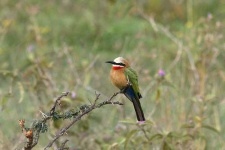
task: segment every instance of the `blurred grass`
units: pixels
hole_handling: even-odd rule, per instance
[[[118,121],[130,119],[135,120],[135,116],[131,104],[122,95],[117,98],[127,104],[123,107],[112,107],[98,110],[79,122],[71,131],[68,144],[71,148],[84,149],[122,149],[126,148],[149,149],[157,148],[166,149],[225,149],[224,141],[225,137],[224,130],[225,123],[223,119],[225,115],[224,102],[225,75],[224,68],[225,61],[224,28],[224,2],[220,0],[194,1],[157,1],[132,1],[128,2],[112,0],[102,2],[86,1],[79,0],[75,2],[69,0],[59,1],[13,1],[1,0],[0,5],[0,78],[1,82],[0,91],[0,149],[7,149],[21,148],[24,140],[17,122],[21,119],[26,119],[28,126],[36,118],[41,117],[39,110],[47,112],[53,102],[53,98],[63,91],[70,91],[76,94],[75,98],[71,95],[64,103],[61,110],[75,108],[94,99],[96,90],[102,94],[101,98],[105,99],[114,93],[117,89],[112,86],[108,78],[109,68],[104,62],[113,59],[118,56],[123,56],[129,59],[133,67],[139,73],[140,87],[144,97],[141,101],[146,116],[153,124],[144,127],[151,140],[147,140],[139,128],[131,123],[122,123]],[[56,132],[59,127],[63,126],[62,122],[51,123],[49,132],[41,136],[41,140],[37,147],[38,150],[46,145],[50,136]],[[156,24],[156,28],[142,17],[142,13],[148,16],[153,16]],[[156,72],[160,69],[165,69],[166,75],[165,79],[160,78]]]

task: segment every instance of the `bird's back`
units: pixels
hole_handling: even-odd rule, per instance
[[[131,84],[134,91],[136,95],[139,99],[143,97],[141,96],[139,87],[138,82],[138,77],[136,71],[134,70],[130,67],[129,67],[127,68],[126,68],[125,72],[124,72],[128,79],[130,83]]]

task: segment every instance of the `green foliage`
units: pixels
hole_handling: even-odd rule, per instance
[[[79,106],[81,107],[77,110],[72,109],[62,113],[63,112],[54,112],[52,116],[52,118],[55,122],[56,121],[60,119],[69,119],[74,118],[80,114],[82,112],[90,108],[89,107],[87,104],[83,104],[85,105]]]
[[[113,59],[119,55],[129,59],[133,68],[137,71],[139,78],[140,90],[143,96],[141,100],[145,115],[148,119],[147,123],[143,125],[137,124],[132,106],[123,96],[118,96],[118,100],[124,101],[125,106],[121,108],[102,108],[83,119],[64,137],[69,139],[68,146],[72,149],[225,149],[225,136],[224,132],[225,120],[224,93],[225,85],[224,20],[224,2],[220,0],[203,0],[195,1],[191,0],[183,1],[173,0],[167,1],[163,0],[121,1],[117,0],[99,1],[73,1],[69,0],[59,1],[14,1],[0,0],[0,7],[0,149],[15,149],[20,147],[20,141],[21,133],[17,123],[19,119],[26,118],[26,124],[34,122],[31,127],[42,132],[45,137],[40,137],[40,141],[36,148],[41,149],[45,146],[50,138],[72,118],[89,108],[90,100],[94,98],[97,90],[105,99],[117,91],[110,83],[108,79],[109,67],[103,62]],[[47,112],[54,102],[52,99],[63,91],[71,91],[71,95],[63,99],[61,105],[54,115],[52,123],[48,124],[41,124],[35,119],[43,117],[39,110]],[[165,72],[165,76],[161,76],[157,72],[162,68]],[[153,20],[148,20],[150,15]]]
[[[31,128],[34,132],[39,131],[41,132],[39,133],[44,133],[48,131],[48,127],[47,124],[40,121],[34,121]]]

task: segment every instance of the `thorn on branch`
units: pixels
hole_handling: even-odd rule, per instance
[[[94,107],[101,94],[98,94],[96,91],[95,93],[96,97],[93,105]]]
[[[121,94],[121,91],[114,93],[110,98],[109,100],[105,100],[108,101],[113,101],[111,100],[119,94]]]

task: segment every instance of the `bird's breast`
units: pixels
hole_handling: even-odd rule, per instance
[[[110,75],[111,81],[114,85],[120,89],[122,89],[126,87],[127,85],[127,81],[126,77],[124,73],[124,70],[123,69],[117,70],[113,70],[113,68],[110,72]]]

